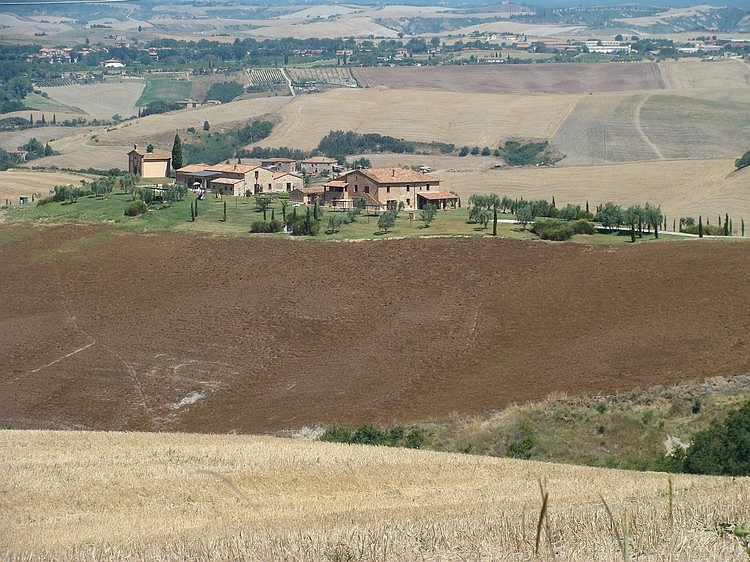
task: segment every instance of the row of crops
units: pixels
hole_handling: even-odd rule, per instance
[[[348,68],[334,67],[318,67],[316,68],[291,68],[287,69],[293,84],[296,86],[309,86],[317,84],[323,84],[348,87],[356,87],[357,83]]]
[[[248,72],[250,84],[252,86],[261,86],[286,83],[286,80],[281,70],[276,68],[260,68],[256,69],[253,69]]]

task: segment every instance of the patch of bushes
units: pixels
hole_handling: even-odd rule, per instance
[[[530,229],[542,239],[554,241],[562,241],[569,240],[574,234],[586,234],[590,235],[596,232],[595,226],[591,222],[586,220],[566,221],[549,218],[543,218],[535,221]]]
[[[546,164],[553,163],[560,159],[552,154],[547,141],[539,142],[532,142],[523,144],[514,140],[509,140],[500,149],[501,155],[507,164],[513,166],[522,166]]]
[[[138,216],[147,212],[148,211],[148,207],[146,203],[140,200],[138,201],[133,201],[124,212],[125,215],[133,217]]]
[[[417,427],[407,432],[403,426],[395,426],[388,430],[375,427],[371,425],[364,425],[354,430],[337,424],[327,428],[319,438],[320,441],[354,444],[360,444],[397,447],[403,447],[417,449],[421,447],[424,441],[424,432]]]
[[[685,452],[682,461],[682,470],[689,473],[734,476],[743,476],[750,475],[750,400],[740,408],[730,413],[723,422],[715,422],[707,429],[696,433],[691,444]]]
[[[256,221],[251,224],[250,233],[272,233],[281,232],[283,228],[283,223],[275,218],[269,221],[265,221],[261,220]]]

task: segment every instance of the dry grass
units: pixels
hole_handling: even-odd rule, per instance
[[[601,203],[612,201],[624,206],[649,202],[660,206],[667,215],[669,231],[672,226],[672,219],[684,216],[709,216],[712,223],[727,212],[734,218],[733,225],[739,231],[741,216],[747,221],[750,216],[750,194],[745,187],[750,176],[750,170],[735,171],[733,159],[710,159],[706,160],[671,160],[636,162],[593,166],[561,166],[549,168],[516,168],[497,170],[451,172],[438,170],[432,173],[441,179],[441,187],[458,191],[465,200],[473,193],[494,193],[527,199],[554,199],[559,208],[568,203],[584,205],[588,200],[592,208]]]
[[[7,518],[0,532],[0,548],[6,560],[118,560],[122,559],[303,560],[549,560],[553,551],[560,560],[618,560],[622,555],[600,496],[606,500],[616,524],[621,524],[624,510],[628,510],[630,549],[642,560],[741,560],[742,550],[733,537],[715,532],[716,526],[749,520],[750,479],[680,476],[674,478],[674,495],[670,497],[668,476],[656,473],[633,473],[491,458],[242,436],[24,431],[2,431],[0,435],[3,450],[0,507]],[[543,535],[538,556],[533,556],[537,520],[541,504],[539,481],[550,495],[547,510],[551,542]]]
[[[79,186],[81,178],[89,182],[91,178],[84,175],[61,172],[40,172],[21,169],[11,169],[4,171],[0,171],[0,204],[4,204],[7,198],[11,204],[19,204],[18,196],[26,196],[30,198],[34,194],[46,197],[56,185],[71,185]]]

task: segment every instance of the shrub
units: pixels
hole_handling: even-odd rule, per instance
[[[269,233],[280,232],[283,227],[283,223],[276,219],[272,219],[268,222],[261,220],[255,221],[251,224],[250,231],[252,233]]]
[[[325,431],[319,438],[320,441],[346,443],[351,443],[352,437],[352,431],[344,426],[334,425],[325,430]]]
[[[750,400],[738,410],[731,413],[724,422],[715,422],[710,428],[695,434],[692,445],[687,449],[684,461],[684,471],[691,473],[736,476],[750,475]]]
[[[383,445],[389,444],[389,439],[386,433],[372,426],[366,425],[357,429],[352,436],[351,443],[356,444]]]
[[[596,233],[596,229],[594,224],[588,220],[582,219],[573,222],[571,226],[572,226],[574,234],[579,234],[592,235]]]
[[[568,240],[574,235],[574,227],[568,222],[555,219],[544,218],[536,220],[533,224],[531,230],[541,238],[545,240],[560,241]]]
[[[141,201],[133,201],[128,207],[125,211],[124,215],[133,217],[138,216],[147,212],[148,211],[148,207],[145,202]]]

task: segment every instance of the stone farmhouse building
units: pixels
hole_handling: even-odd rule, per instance
[[[429,174],[398,167],[400,168],[385,168],[359,169],[348,172],[335,179],[324,184],[325,192],[322,199],[326,206],[349,208],[353,207],[355,198],[364,198],[367,209],[382,210],[402,202],[405,209],[421,209],[427,204],[431,203],[442,209],[456,206],[458,199],[456,195],[440,190],[440,180]]]
[[[305,174],[314,175],[319,175],[323,173],[331,174],[337,165],[337,160],[330,158],[317,156],[319,157],[313,157],[300,161],[300,171]]]
[[[128,154],[128,172],[146,178],[162,178],[169,177],[171,166],[171,153],[161,152],[150,152],[141,151],[136,144]]]
[[[294,173],[296,170],[297,161],[293,159],[279,157],[281,158],[262,160],[260,165],[265,168],[267,168],[279,172],[287,172]]]
[[[252,195],[269,192],[285,191],[290,192],[294,189],[303,185],[303,179],[296,174],[285,172],[276,172],[261,166],[238,164],[218,164],[214,165],[200,164],[191,164],[183,167],[175,171],[175,181],[193,187],[214,191],[228,195],[245,196],[248,192]]]

